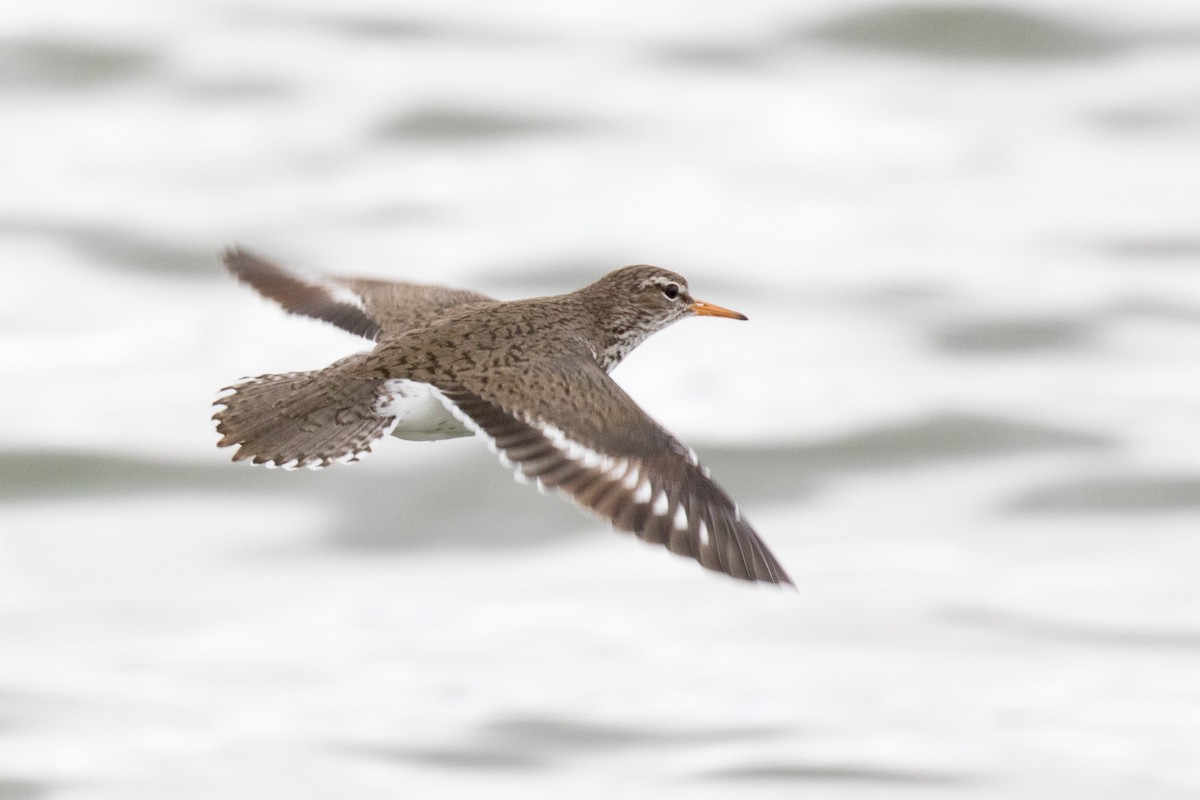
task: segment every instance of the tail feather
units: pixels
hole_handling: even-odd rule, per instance
[[[252,463],[289,468],[304,466],[319,468],[340,460],[356,460],[369,451],[373,442],[391,431],[396,422],[395,417],[381,417],[371,409],[378,392],[378,381],[350,375],[336,365],[322,370],[258,376],[226,389],[232,393],[215,400],[214,406],[222,407],[213,416],[221,436],[218,447],[237,446],[233,461],[250,459]]]

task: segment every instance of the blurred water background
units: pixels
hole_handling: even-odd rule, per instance
[[[899,2],[582,3],[235,0],[16,2],[0,16],[0,799],[521,797],[1184,798],[1200,793],[1200,5],[1173,0],[928,4]],[[306,269],[461,284],[505,299],[573,289],[624,263],[653,262],[685,273],[698,297],[747,312],[749,324],[690,319],[651,339],[615,375],[651,413],[697,449],[798,581],[796,594],[745,586],[630,540],[513,481],[478,442],[384,442],[365,463],[309,474],[230,465],[208,421],[216,390],[244,375],[318,367],[362,346],[339,331],[282,314],[222,274],[216,253],[234,240]]]

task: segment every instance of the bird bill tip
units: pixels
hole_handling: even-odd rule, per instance
[[[734,319],[743,321],[749,318],[739,312],[701,301],[693,301],[691,305],[691,309],[694,314],[701,316],[708,316]]]

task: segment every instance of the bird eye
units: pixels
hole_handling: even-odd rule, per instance
[[[674,300],[679,296],[680,292],[679,286],[674,283],[668,283],[663,286],[662,289],[663,294],[669,299]]]

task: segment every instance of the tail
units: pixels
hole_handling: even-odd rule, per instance
[[[259,376],[223,390],[233,392],[216,400],[214,406],[223,407],[212,416],[222,437],[218,447],[238,445],[233,461],[249,459],[255,464],[293,468],[303,466],[320,469],[334,461],[354,461],[369,451],[372,443],[390,432],[396,423],[395,418],[382,416],[372,411],[378,397],[379,380],[364,378],[345,368],[347,362],[339,362],[322,370]]]

